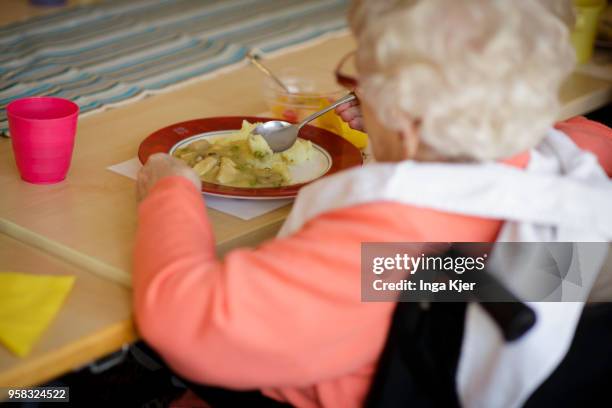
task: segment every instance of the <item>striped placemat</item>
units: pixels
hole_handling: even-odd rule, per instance
[[[82,113],[90,113],[138,99],[151,94],[164,91],[190,80],[200,79],[245,62],[245,56],[249,49],[254,49],[265,55],[307,43],[324,35],[345,31],[347,0],[111,0],[100,4],[73,8],[54,14],[0,27],[0,132],[4,134],[8,128],[5,106],[14,99],[37,95],[50,95],[68,98],[79,104]]]

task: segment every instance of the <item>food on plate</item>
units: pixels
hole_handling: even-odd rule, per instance
[[[203,181],[213,183],[237,187],[278,187],[291,184],[291,175],[289,166],[297,165],[309,160],[312,155],[313,147],[310,141],[298,138],[294,145],[289,149],[280,153],[274,153],[261,135],[255,135],[250,133],[259,123],[251,124],[244,120],[241,129],[228,135],[198,140],[176,150],[173,155],[182,160],[195,170]]]

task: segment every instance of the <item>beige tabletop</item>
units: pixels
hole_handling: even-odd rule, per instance
[[[131,317],[130,291],[121,285],[98,277],[93,274],[0,233],[0,272],[15,272],[50,275],[71,275],[76,277],[75,283],[59,313],[26,358],[16,357],[0,344],[0,387],[22,387],[45,382],[63,373],[79,367],[83,364],[105,355],[136,339]]]
[[[86,270],[128,286],[130,282],[131,256],[136,220],[136,206],[133,181],[105,169],[109,166],[135,157],[139,144],[148,134],[167,125],[189,119],[222,115],[253,115],[267,110],[260,91],[262,76],[254,68],[246,66],[233,71],[115,109],[80,118],[73,161],[67,180],[58,184],[45,186],[28,184],[20,180],[14,161],[9,139],[0,138],[0,232],[11,236],[30,246],[21,248],[43,256],[42,251],[70,264],[75,272],[83,275],[82,282],[90,290],[104,292],[107,303],[93,303],[82,311],[83,320],[67,320],[65,332],[48,332],[45,338],[67,351],[81,339],[101,338],[108,352],[129,338],[128,331],[113,331],[114,322],[124,322],[129,313],[126,291],[84,272]],[[251,220],[245,221],[214,210],[209,211],[220,254],[236,246],[254,245],[274,235],[289,212],[288,206]],[[564,118],[590,111],[612,100],[612,82],[583,74],[574,74],[565,85],[561,94]],[[332,70],[342,55],[354,48],[354,41],[348,36],[323,41],[316,45],[278,56],[267,61],[272,70],[294,65],[314,66]],[[27,14],[25,0],[2,0],[0,7],[0,22],[8,22],[7,15],[17,20]],[[20,268],[38,271],[45,270],[46,260],[34,257]],[[76,353],[70,361],[83,363],[94,357]],[[90,324],[106,325],[109,330],[96,335]],[[39,359],[33,353],[32,362],[53,370],[44,358]],[[8,366],[0,354],[0,375],[5,375]],[[6,255],[11,262],[19,261],[9,250]],[[16,7],[13,14],[3,12],[12,5]],[[53,372],[38,379],[49,378]]]
[[[201,81],[171,92],[155,96],[115,109],[80,118],[72,165],[67,180],[58,184],[45,186],[28,184],[20,180],[8,139],[0,139],[0,190],[4,193],[0,203],[0,231],[41,247],[93,271],[129,285],[132,246],[136,222],[136,207],[133,181],[107,170],[109,166],[135,157],[139,144],[151,132],[173,123],[195,118],[222,115],[253,115],[267,110],[261,94],[261,74],[252,67],[246,66],[208,80]],[[254,245],[275,233],[288,213],[288,206],[248,221],[213,210],[209,212],[220,252],[242,245]],[[564,104],[563,118],[586,112],[600,106],[612,98],[612,82],[576,73],[567,82],[561,93]],[[353,39],[346,36],[325,41],[315,46],[282,55],[267,61],[271,68],[276,69],[291,65],[315,65],[332,70],[339,57],[354,47]]]
[[[80,118],[72,164],[66,181],[53,185],[31,185],[20,180],[15,164],[9,140],[2,138],[0,142],[0,190],[4,193],[0,202],[0,231],[19,238],[31,244],[41,245],[47,250],[89,269],[127,284],[129,280],[132,244],[136,223],[136,207],[133,180],[109,171],[107,167],[134,157],[142,140],[153,131],[173,123],[195,118],[224,115],[254,115],[268,110],[260,93],[262,74],[254,68],[247,66],[206,81],[202,81],[168,93],[154,96],[119,108]],[[290,209],[286,207],[247,221],[213,210],[209,212],[220,252],[236,246],[255,244],[275,234]],[[332,70],[341,55],[353,48],[353,40],[347,37],[325,41],[317,46],[284,55],[270,61],[269,66],[275,69],[290,65],[318,66]]]

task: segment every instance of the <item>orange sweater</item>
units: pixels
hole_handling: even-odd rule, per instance
[[[201,195],[190,182],[179,177],[162,179],[140,206],[133,279],[136,322],[142,335],[164,358],[174,370],[193,381],[239,389],[260,389],[271,397],[303,407],[329,406],[338,407],[360,407],[369,388],[376,362],[383,348],[394,307],[394,303],[362,303],[360,299],[360,242],[494,241],[503,221],[451,214],[389,202],[372,203],[328,212],[310,221],[299,231],[290,237],[268,241],[255,249],[238,249],[230,252],[222,262],[215,256],[215,242]],[[559,125],[583,148],[595,151],[608,174],[612,174],[612,130],[580,118]]]

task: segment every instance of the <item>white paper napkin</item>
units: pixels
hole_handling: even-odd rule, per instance
[[[255,200],[245,200],[217,197],[206,194],[206,205],[211,208],[234,216],[244,220],[248,220],[267,213],[291,203],[293,199]],[[106,169],[135,180],[138,170],[142,167],[137,157],[129,160],[113,165]]]

